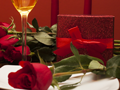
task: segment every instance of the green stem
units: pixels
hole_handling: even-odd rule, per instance
[[[102,68],[104,69],[87,69],[76,71],[69,72],[65,72],[57,73],[53,74],[53,77],[56,77],[69,75],[75,74],[82,73],[85,75],[87,72],[91,72],[101,70],[106,71],[106,68]]]
[[[8,34],[22,34],[22,32],[16,31],[8,30]],[[36,34],[39,32],[28,32],[25,34],[29,35],[33,34],[31,35]],[[47,33],[50,35],[56,35],[56,33]]]
[[[9,27],[6,29],[9,29],[12,25],[13,27],[14,21],[13,17],[10,18],[12,22],[11,23]]]
[[[22,34],[22,32],[16,31],[8,30],[8,34]],[[38,32],[28,32],[25,34],[30,35],[28,34],[32,35],[30,34],[36,34]]]
[[[37,49],[37,54],[41,64],[42,64],[46,65],[43,59],[40,57],[39,52]]]
[[[120,43],[120,40],[114,40],[114,43]]]
[[[120,47],[120,44],[114,44],[115,47]]]
[[[66,72],[58,73],[53,74],[54,77],[64,76],[73,74],[84,73],[85,75],[86,72],[90,72],[94,70],[92,69],[85,69],[83,70],[70,72]]]
[[[32,52],[28,55],[31,56],[36,55],[34,54],[36,53]]]

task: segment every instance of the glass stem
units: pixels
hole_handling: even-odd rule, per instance
[[[21,17],[22,27],[22,59],[23,61],[27,61],[27,54],[26,50],[27,52],[26,47],[27,47],[26,42],[26,37],[27,33],[26,35],[27,29],[27,22],[28,14],[21,13]]]

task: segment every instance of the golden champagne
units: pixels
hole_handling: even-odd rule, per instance
[[[26,36],[27,24],[27,20],[29,13],[33,8],[37,2],[37,0],[11,0],[15,8],[17,9],[21,16],[22,28],[22,60],[25,61],[27,60],[26,47],[27,47],[26,42]]]
[[[16,9],[20,12],[26,12],[26,11],[30,12],[33,8],[37,2],[37,0],[12,0],[12,2]]]

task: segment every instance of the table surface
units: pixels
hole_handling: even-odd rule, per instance
[[[72,90],[90,90],[91,87],[91,90],[120,90],[118,89],[119,87],[119,83],[118,79],[114,78],[115,79],[111,78],[101,78],[101,77],[90,72],[86,74],[83,78],[80,84],[76,85],[78,86],[73,89],[69,89]],[[9,89],[16,90],[21,90],[19,89],[15,89],[8,84],[8,75],[10,72],[14,72],[21,68],[22,67],[18,65],[16,66],[10,65],[6,65],[0,68],[0,88],[4,88],[2,89],[0,89],[1,90],[9,90],[7,89],[11,90]],[[60,86],[68,84],[72,84],[80,81],[81,80],[81,76],[84,74],[81,73],[79,74],[73,74],[71,78],[68,80],[64,82],[58,84],[60,85]],[[54,88],[51,86],[50,86],[48,90],[53,90],[57,90],[57,88],[52,89]]]

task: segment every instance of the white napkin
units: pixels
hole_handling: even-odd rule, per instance
[[[72,90],[118,90],[119,86],[119,82],[118,79],[115,78],[115,79],[106,78],[102,79],[95,80],[96,77],[97,79],[97,75],[96,75],[92,73],[87,73],[83,78],[80,84],[76,85],[78,86],[73,89],[69,89]],[[60,86],[68,84],[72,84],[76,82],[78,82],[82,79],[81,78],[80,76],[83,74],[73,74],[75,75],[71,75],[73,76],[68,80],[59,84],[62,85]],[[57,90],[57,88],[52,89],[54,88],[51,86],[50,86],[48,90],[53,90]]]
[[[18,65],[5,65],[1,67],[0,70],[0,88],[6,89],[19,90],[23,90],[21,89],[16,89],[12,87],[8,84],[8,74],[11,72],[15,72],[23,67],[20,66]]]
[[[118,79],[112,79],[108,78],[97,80],[95,80],[96,75],[92,73],[87,73],[83,78],[81,84],[79,84],[76,88],[72,89],[69,90],[117,90],[119,87],[119,83]],[[22,90],[20,89],[16,89],[12,87],[8,84],[8,74],[11,72],[15,72],[21,68],[21,66],[17,65],[4,65],[4,66],[0,68],[0,88],[8,89],[17,90]],[[80,81],[81,77],[80,76],[84,74],[74,74],[70,79],[65,81],[65,82],[60,83],[60,86],[63,85],[76,83],[76,82]],[[57,88],[52,89],[54,88],[51,86],[50,86],[48,90],[53,90],[57,90]]]

